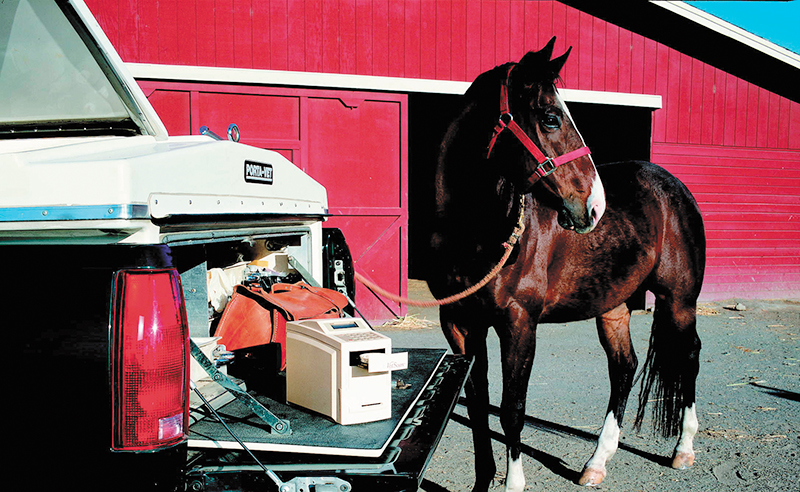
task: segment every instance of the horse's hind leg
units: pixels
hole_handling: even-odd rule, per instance
[[[665,437],[680,435],[673,456],[672,468],[684,469],[693,465],[694,460],[693,439],[698,429],[695,404],[696,379],[699,371],[699,356],[701,344],[696,328],[696,302],[682,300],[669,295],[661,295],[656,298],[653,327],[640,400],[640,406],[637,418],[637,426],[641,424],[644,412],[644,407],[652,390],[656,393],[652,398],[657,402],[654,411],[654,425]]]
[[[683,342],[683,353],[680,359],[682,366],[678,370],[681,374],[682,383],[679,390],[683,408],[679,439],[673,454],[672,467],[676,469],[685,469],[693,465],[695,457],[693,446],[693,440],[698,430],[699,425],[696,414],[695,396],[696,388],[696,379],[699,372],[699,353],[702,345],[696,330],[696,303],[691,305],[673,305],[667,313],[671,323],[678,328],[679,335],[677,339]]]
[[[693,439],[697,432],[699,425],[696,414],[695,403],[690,406],[685,407],[682,422],[682,428],[678,443],[674,451],[673,456],[672,467],[676,469],[685,469],[690,467],[694,464],[695,456],[693,448]]]
[[[594,453],[585,465],[578,484],[588,486],[595,486],[601,483],[607,474],[606,465],[618,448],[620,428],[637,366],[637,361],[630,337],[629,328],[630,313],[627,305],[623,304],[597,318],[596,322],[600,340],[608,358],[608,363],[611,391],[606,418]]]
[[[465,386],[469,419],[472,430],[475,455],[475,469],[476,477],[473,492],[487,491],[495,477],[496,470],[489,428],[488,354],[487,353],[486,338],[489,328],[467,328],[461,325],[457,326],[448,314],[449,307],[443,305],[440,309],[440,319],[443,331],[454,353],[464,354],[474,357],[473,366]]]

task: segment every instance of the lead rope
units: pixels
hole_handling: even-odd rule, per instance
[[[432,301],[420,301],[398,296],[378,286],[366,278],[356,271],[354,274],[355,278],[371,290],[376,293],[392,301],[416,307],[432,307],[441,306],[454,303],[467,297],[473,294],[485,285],[497,275],[507,262],[515,246],[525,229],[524,222],[525,200],[525,196],[521,194],[520,203],[520,212],[517,225],[509,237],[503,244],[505,251],[498,264],[479,282],[461,292],[442,299],[436,299]]]

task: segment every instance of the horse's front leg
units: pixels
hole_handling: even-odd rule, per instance
[[[488,358],[486,342],[488,327],[477,328],[455,323],[450,315],[450,307],[444,305],[440,310],[440,320],[443,331],[454,353],[465,354],[474,358],[473,366],[465,386],[469,419],[472,430],[475,455],[475,472],[476,476],[473,492],[487,492],[495,477],[496,469],[492,447],[489,424]]]
[[[505,435],[507,450],[507,468],[505,492],[518,492],[524,490],[526,484],[521,457],[521,433],[524,425],[528,383],[535,353],[536,337],[536,324],[523,312],[518,316],[512,316],[512,320],[505,326],[494,326],[500,338],[503,379],[504,380],[500,419]]]
[[[607,473],[606,465],[618,448],[621,424],[637,366],[637,360],[630,337],[629,329],[630,313],[627,305],[623,304],[596,319],[599,337],[608,359],[608,363],[611,392],[606,416],[595,451],[585,465],[578,484],[588,486],[598,486],[604,479]]]

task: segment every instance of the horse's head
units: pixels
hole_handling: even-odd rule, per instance
[[[555,86],[571,49],[561,56],[551,59],[555,37],[541,51],[528,53],[516,64],[509,64],[501,68],[503,80],[501,89],[500,118],[488,152],[498,152],[509,179],[524,192],[545,193],[544,201],[558,210],[558,222],[563,228],[585,233],[592,231],[604,213],[606,204],[603,186],[588,150]],[[505,139],[493,149],[495,142],[499,138]]]

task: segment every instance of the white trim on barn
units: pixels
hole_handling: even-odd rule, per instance
[[[154,64],[128,63],[127,67],[136,79],[147,79],[192,82],[249,84],[254,85],[269,85],[375,91],[388,92],[449,94],[463,94],[471,84],[467,82],[424,79],[285,71]],[[559,89],[566,102],[574,102],[617,105],[657,109],[662,108],[662,99],[661,95],[635,94],[582,90]]]
[[[739,42],[796,68],[800,68],[800,55],[793,52],[708,13],[681,1],[657,1],[651,0],[652,4],[656,5]]]

